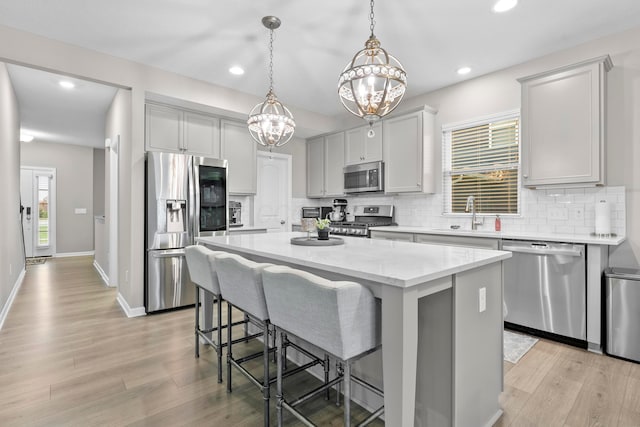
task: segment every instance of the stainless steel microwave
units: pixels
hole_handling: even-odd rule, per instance
[[[319,218],[324,219],[328,217],[329,213],[333,211],[333,207],[316,206],[318,207],[302,207],[301,218]]]
[[[380,192],[384,191],[384,163],[380,161],[344,166],[344,190],[346,194],[373,192]]]

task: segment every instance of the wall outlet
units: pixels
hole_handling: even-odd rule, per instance
[[[571,215],[573,220],[583,220],[584,218],[584,208],[580,206],[574,206],[571,211]]]
[[[547,215],[548,213],[548,219],[553,220],[568,220],[568,209],[563,207],[550,207],[548,210]]]
[[[479,289],[478,298],[478,307],[479,313],[486,311],[486,287],[483,287]]]

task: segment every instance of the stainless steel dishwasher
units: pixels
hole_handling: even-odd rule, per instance
[[[512,258],[504,262],[504,297],[506,309],[505,325],[540,331],[560,337],[568,337],[567,342],[579,345],[586,343],[586,283],[585,246],[579,244],[557,243],[533,241],[504,241],[501,249],[512,252]]]

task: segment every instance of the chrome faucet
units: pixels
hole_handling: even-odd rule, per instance
[[[469,212],[471,210],[472,215],[471,220],[471,229],[473,230],[477,230],[477,225],[482,225],[484,221],[478,222],[476,220],[475,202],[475,198],[473,195],[469,195],[467,199],[466,205],[465,212]]]

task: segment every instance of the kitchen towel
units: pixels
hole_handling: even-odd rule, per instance
[[[595,235],[611,235],[611,213],[610,206],[607,200],[601,200],[596,203],[595,210]]]

